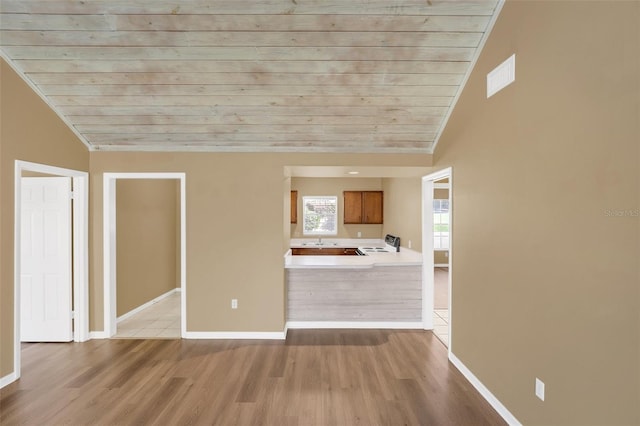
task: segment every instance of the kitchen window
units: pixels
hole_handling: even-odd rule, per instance
[[[434,221],[433,219],[434,227],[433,229],[434,233],[434,250],[448,250],[450,237],[449,232],[450,219],[449,214],[449,200],[445,199],[434,199],[433,203]]]
[[[337,235],[337,212],[337,196],[303,196],[303,235]]]

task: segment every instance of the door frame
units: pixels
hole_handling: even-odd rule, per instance
[[[434,294],[434,259],[433,226],[433,206],[435,181],[448,177],[449,181],[450,230],[449,244],[448,303],[449,312],[448,341],[448,353],[451,354],[452,350],[451,329],[452,319],[451,300],[453,253],[452,235],[453,229],[452,222],[452,205],[453,175],[452,166],[424,176],[422,180],[422,237],[423,269],[422,273],[423,283],[423,298],[422,315],[425,330],[433,330]]]
[[[186,333],[186,173],[172,172],[146,173],[103,173],[103,256],[104,310],[104,338],[110,338],[115,334],[117,329],[116,300],[116,184],[118,179],[174,179],[179,180],[180,186],[180,259],[181,317],[181,337],[185,339]]]
[[[89,340],[88,261],[88,180],[90,175],[86,172],[19,160],[15,160],[14,173],[14,369],[15,379],[20,378],[20,316],[21,264],[22,172],[33,172],[71,178],[73,187],[72,220],[73,243],[72,254],[73,271],[72,276],[73,283],[74,323],[73,337],[75,342],[83,342]]]

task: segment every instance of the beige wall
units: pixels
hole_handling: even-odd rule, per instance
[[[1,116],[0,141],[0,203],[1,207],[0,227],[0,378],[13,372],[14,333],[13,312],[14,288],[13,272],[14,212],[14,160],[22,160],[78,170],[89,171],[89,155],[87,149],[64,124],[14,72],[4,61],[0,59]]]
[[[411,241],[411,249],[418,251],[422,251],[422,181],[420,177],[415,178],[387,178],[383,179],[383,188],[385,192],[384,205],[385,203],[385,222],[383,228],[383,234],[391,234],[401,237],[401,247],[408,247],[409,241]]]
[[[374,238],[378,239],[382,237],[382,225],[370,224],[344,224],[344,202],[343,191],[375,191],[382,190],[382,178],[305,178],[295,177],[291,179],[291,190],[298,190],[298,217],[297,224],[291,224],[291,234],[292,238],[318,238],[313,236],[304,236],[303,229],[302,200],[304,196],[334,196],[338,197],[338,234],[329,238],[358,238],[356,233],[361,232],[361,238]],[[387,212],[385,209],[383,221],[387,220]]]
[[[438,167],[453,166],[453,216],[452,351],[524,425],[640,425],[640,327],[639,282],[640,135],[638,125],[640,118],[640,2],[609,2],[507,1],[501,14],[438,145],[434,158]],[[486,100],[486,74],[512,54],[516,54],[516,82],[491,98]],[[546,383],[546,399],[543,403],[534,396],[534,381],[537,376]]]
[[[434,251],[434,264],[437,265],[448,265],[449,262],[448,251],[442,251],[438,250],[440,251]]]
[[[176,276],[179,247],[179,231],[176,205],[179,205],[179,194],[176,189],[179,185],[176,180],[154,179],[119,179],[116,186],[116,214],[117,232],[116,236],[117,288],[117,316],[120,316],[179,286]]]
[[[289,188],[283,167],[292,165],[409,166],[431,166],[431,155],[274,154],[158,153],[91,152],[91,197],[90,330],[95,331],[103,330],[102,233],[102,172],[186,172],[187,270],[187,331],[283,331],[285,318],[283,254],[288,247],[287,233],[289,213],[288,204],[283,196]],[[231,298],[239,299],[239,309],[230,310]]]

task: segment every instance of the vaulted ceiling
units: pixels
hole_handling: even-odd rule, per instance
[[[497,0],[38,0],[0,0],[0,48],[3,57],[22,74],[92,150],[161,150],[430,153],[484,35],[499,7]]]

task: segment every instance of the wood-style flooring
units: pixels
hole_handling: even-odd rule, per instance
[[[0,425],[138,425],[142,424],[175,425],[198,424],[239,425],[502,425],[504,421],[447,360],[446,348],[430,332],[387,330],[291,330],[286,341],[213,340],[94,340],[84,343],[57,343],[22,344],[22,378],[0,390]]]

